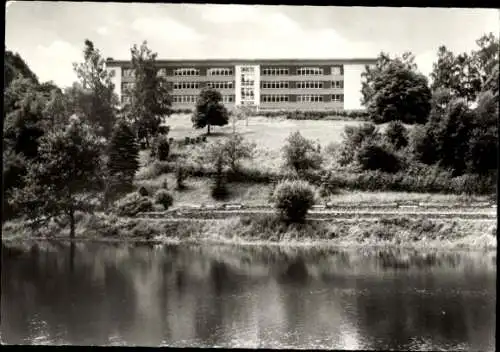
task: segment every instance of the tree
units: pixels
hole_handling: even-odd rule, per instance
[[[408,144],[408,133],[405,127],[400,120],[392,121],[388,124],[385,132],[385,136],[388,142],[397,150],[406,147]]]
[[[368,65],[365,66],[365,71],[361,73],[362,83],[362,87],[361,91],[362,95],[362,105],[367,106],[369,105],[374,97],[376,90],[374,84],[376,77],[380,76],[388,67],[390,63],[396,61],[402,64],[406,69],[411,70],[416,70],[416,64],[414,63],[415,57],[411,52],[407,52],[403,53],[402,57],[398,57],[391,59],[388,53],[381,52],[377,58],[375,65],[372,66]]]
[[[499,59],[500,43],[499,39],[491,32],[484,35],[475,42],[480,48],[472,52],[472,56],[477,66],[481,80],[483,91],[489,89],[484,85],[487,85],[487,81],[496,73],[496,83],[498,88],[498,79]]]
[[[125,109],[126,116],[134,122],[137,135],[139,139],[144,139],[148,148],[151,139],[158,135],[160,126],[163,118],[171,114],[171,97],[169,93],[166,80],[158,74],[158,68],[156,64],[156,60],[157,54],[152,52],[148,47],[145,40],[139,48],[135,44],[131,49],[132,63],[132,67],[134,74],[134,82],[133,87],[130,92],[131,100],[129,105]]]
[[[284,158],[286,167],[289,167],[297,172],[301,172],[310,169],[317,169],[321,166],[322,160],[320,155],[314,146],[313,142],[305,138],[298,131],[293,133],[287,138],[286,143],[283,149]]]
[[[378,128],[372,123],[365,123],[359,126],[346,126],[344,130],[343,137],[343,142],[340,151],[339,163],[344,166],[352,163],[357,152],[364,142],[372,141],[373,142],[377,142],[381,140],[381,135]]]
[[[196,109],[192,117],[193,127],[197,129],[207,127],[207,135],[210,135],[210,125],[221,126],[228,124],[229,115],[227,110],[222,103],[222,97],[220,93],[214,89],[210,88],[202,90],[196,104]]]
[[[25,179],[25,187],[16,194],[16,200],[21,204],[33,226],[38,226],[55,217],[64,216],[68,218],[70,225],[70,237],[75,238],[75,211],[92,211],[92,201],[97,191],[101,189],[101,161],[100,154],[103,146],[101,141],[88,125],[78,119],[73,119],[65,129],[49,132],[46,136],[42,137],[39,149],[39,159],[34,163],[28,165],[28,172]]]
[[[448,89],[451,93],[452,97],[465,99],[468,102],[474,102],[481,87],[481,81],[477,65],[475,64],[473,56],[466,53],[462,53],[456,56],[444,46],[438,48],[438,58],[437,62],[433,64],[433,70],[430,75],[433,81],[431,88],[434,91],[438,89]]]
[[[118,192],[121,189],[127,190],[131,188],[135,174],[139,168],[139,148],[137,144],[135,136],[131,128],[126,121],[120,120],[115,126],[110,140],[108,152],[107,171],[109,179],[107,183],[106,200],[114,193]]]
[[[272,198],[278,211],[283,219],[290,222],[303,222],[308,211],[314,204],[315,200],[315,192],[313,187],[308,183],[304,181],[296,181],[284,181],[278,184],[273,193]]]
[[[431,108],[431,92],[428,86],[426,77],[408,68],[406,64],[398,60],[394,60],[386,65],[386,66],[373,80],[373,94],[368,104],[367,109],[372,119],[376,123],[382,123],[395,120],[400,120],[405,123],[409,124],[426,122]]]
[[[29,67],[19,54],[5,49],[4,60],[4,90],[10,85],[12,81],[18,78],[25,78],[31,80],[34,84],[38,84],[38,79],[36,75]]]
[[[239,170],[239,161],[242,159],[248,159],[253,157],[256,146],[256,143],[251,143],[245,142],[244,137],[238,134],[234,134],[228,138],[224,144],[223,151],[231,168],[235,172]]]
[[[74,69],[81,83],[81,87],[74,86],[77,110],[78,114],[86,119],[91,124],[98,127],[99,134],[108,139],[111,135],[116,117],[116,107],[118,103],[117,97],[114,93],[114,85],[112,82],[112,73],[107,71],[105,59],[101,55],[99,50],[95,48],[92,41],[86,39],[84,43],[84,62],[78,64],[74,63]]]

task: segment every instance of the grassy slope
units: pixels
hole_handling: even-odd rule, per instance
[[[453,249],[461,248],[472,249],[496,249],[496,223],[491,221],[466,221],[455,219],[432,220],[397,217],[382,217],[377,220],[358,219],[322,222],[312,221],[302,224],[288,226],[282,223],[273,215],[253,216],[243,216],[217,220],[197,221],[190,220],[175,222],[164,220],[121,219],[114,216],[100,216],[86,215],[78,222],[76,235],[79,240],[118,241],[141,241],[161,243],[178,242],[191,242],[241,244],[275,244],[296,246],[311,245],[322,245],[348,247],[369,247],[392,246],[412,248],[422,248]],[[33,239],[68,239],[68,228],[61,229],[55,223],[43,232],[41,237],[36,237],[19,222],[7,222],[3,227],[3,241],[11,241]]]

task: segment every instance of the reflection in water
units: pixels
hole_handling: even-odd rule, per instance
[[[18,344],[143,345],[297,348],[422,350],[429,349],[493,350],[495,342],[496,268],[491,253],[421,253],[413,251],[339,251],[324,249],[210,246],[135,246],[74,243],[70,244],[41,242],[15,247],[2,245],[1,339],[3,343]]]

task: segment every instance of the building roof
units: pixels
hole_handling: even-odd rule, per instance
[[[335,58],[319,59],[310,58],[298,59],[289,58],[269,59],[271,58],[263,59],[244,59],[240,58],[236,59],[228,58],[222,58],[218,59],[159,59],[155,62],[160,65],[176,65],[180,64],[185,65],[206,65],[229,64],[307,64],[319,65],[324,64],[372,64],[376,62],[377,58]],[[106,63],[111,66],[126,66],[131,65],[131,60],[115,60],[112,58],[107,58]]]

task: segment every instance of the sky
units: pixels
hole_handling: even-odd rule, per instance
[[[445,45],[456,53],[475,49],[475,40],[487,32],[499,33],[499,10],[491,9],[414,8],[295,6],[233,5],[145,3],[110,3],[11,1],[6,4],[5,44],[7,49],[18,52],[42,81],[51,80],[62,87],[71,85],[76,79],[71,63],[82,61],[84,39],[91,39],[104,56],[119,59],[130,59],[130,47],[146,40],[151,49],[164,59],[243,58],[364,58],[376,57],[381,50],[396,55],[410,50],[415,54],[419,70],[426,75],[430,73],[439,45]]]

